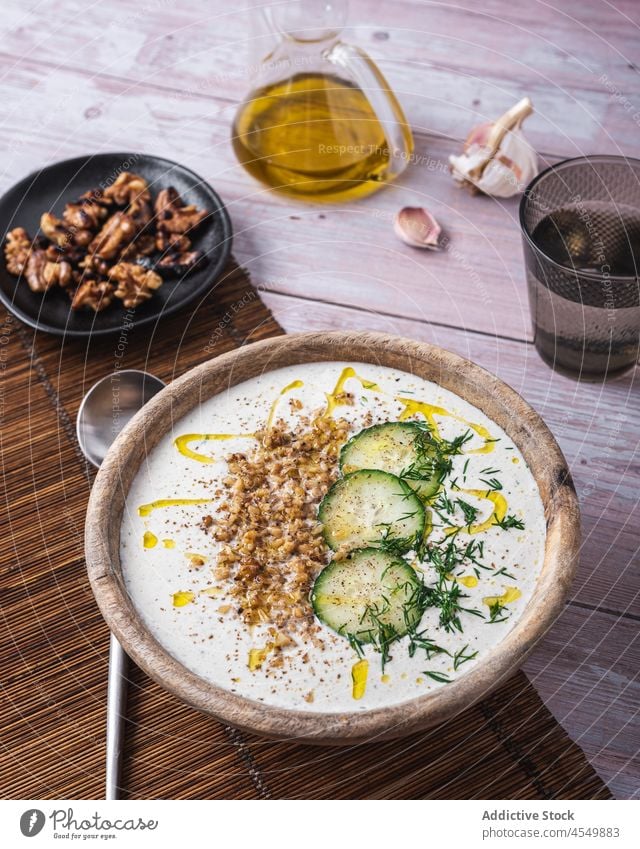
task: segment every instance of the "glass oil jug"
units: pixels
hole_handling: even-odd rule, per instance
[[[274,45],[258,66],[254,87],[238,109],[232,131],[233,148],[239,161],[249,173],[272,188],[309,201],[339,201],[364,197],[397,177],[408,165],[413,149],[412,135],[402,109],[381,72],[363,51],[340,41],[339,36],[347,17],[347,0],[286,0],[265,9],[253,11]]]

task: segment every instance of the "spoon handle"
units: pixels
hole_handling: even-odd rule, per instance
[[[105,800],[114,800],[119,798],[119,781],[123,744],[127,686],[127,656],[115,636],[111,633],[110,642],[107,702],[106,757],[106,783]]]

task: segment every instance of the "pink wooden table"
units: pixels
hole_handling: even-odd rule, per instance
[[[416,139],[416,161],[397,184],[360,203],[324,208],[303,206],[267,193],[236,164],[229,141],[230,125],[239,98],[247,91],[248,45],[248,12],[222,0],[99,0],[91,4],[74,0],[2,0],[1,45],[0,191],[37,167],[81,153],[115,150],[143,151],[178,160],[206,177],[228,203],[235,227],[234,256],[247,267],[279,322],[289,331],[350,328],[384,330],[435,343],[475,360],[507,381],[541,413],[559,441],[572,467],[583,511],[584,543],[579,575],[564,614],[531,657],[525,669],[546,703],[618,797],[640,796],[639,645],[640,403],[632,375],[604,386],[578,384],[553,374],[538,358],[532,346],[516,202],[473,197],[455,188],[447,172],[447,158],[474,123],[490,120],[527,94],[537,109],[526,128],[544,163],[587,153],[638,154],[640,134],[640,4],[635,0],[583,0],[452,2],[352,0],[350,40],[364,47],[377,61],[403,103]],[[439,254],[415,251],[395,240],[390,221],[403,205],[424,205],[436,215],[451,236],[448,249]]]

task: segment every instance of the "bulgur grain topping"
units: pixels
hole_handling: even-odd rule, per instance
[[[258,433],[256,447],[246,453],[235,453],[228,457],[228,474],[223,483],[230,489],[230,495],[220,506],[213,523],[202,522],[222,545],[214,571],[217,580],[231,580],[231,593],[245,622],[249,624],[270,624],[294,630],[314,622],[308,597],[315,578],[327,563],[327,550],[317,518],[317,506],[328,488],[339,476],[338,453],[349,432],[349,423],[345,420],[319,416],[313,419],[303,418],[292,432],[281,419],[266,431]]]

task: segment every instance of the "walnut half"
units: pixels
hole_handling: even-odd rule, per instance
[[[24,270],[31,251],[31,241],[26,231],[21,227],[16,227],[7,234],[5,249],[6,266],[9,273],[15,276],[19,276]]]
[[[160,191],[155,201],[156,224],[158,231],[181,235],[197,227],[209,213],[205,210],[199,210],[193,205],[185,205],[177,191],[173,187],[169,187]]]
[[[42,213],[40,221],[40,227],[44,235],[54,244],[62,248],[72,244],[72,239],[71,235],[63,222],[59,220],[56,216],[49,212]]]
[[[150,298],[155,290],[159,288],[163,282],[160,275],[137,264],[126,262],[120,262],[111,268],[109,272],[109,279],[117,285],[115,296],[123,301],[125,308],[134,308]]]
[[[98,234],[89,245],[89,253],[98,255],[102,258],[107,260],[112,259],[122,251],[136,236],[137,228],[130,216],[122,212],[117,212],[107,220]]]
[[[112,284],[105,280],[88,279],[80,284],[73,297],[71,305],[72,309],[89,308],[97,312],[101,311],[110,305],[113,299],[114,292],[114,288]]]
[[[118,175],[114,183],[109,186],[104,190],[103,195],[105,199],[112,201],[119,205],[129,205],[136,201],[139,203],[144,202],[149,203],[151,199],[147,181],[139,175],[128,171],[124,171]]]

